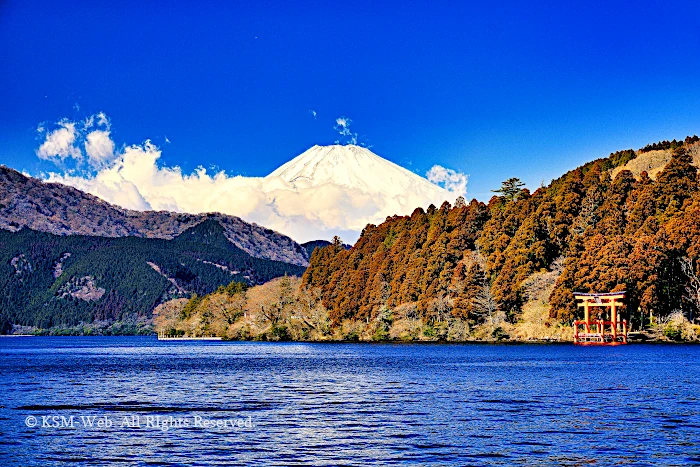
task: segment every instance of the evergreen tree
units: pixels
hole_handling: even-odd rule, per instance
[[[492,190],[492,192],[499,193],[508,201],[516,201],[523,191],[524,183],[518,178],[513,177],[508,179],[502,183],[501,187],[497,190]]]

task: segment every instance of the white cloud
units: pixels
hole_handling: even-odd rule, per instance
[[[87,134],[85,138],[85,151],[88,157],[90,166],[94,168],[101,168],[114,159],[114,154],[115,146],[110,136],[110,131],[96,130]]]
[[[360,191],[332,185],[305,188],[301,190],[277,177],[272,178],[231,176],[222,171],[210,172],[201,166],[190,174],[183,173],[179,167],[158,167],[161,150],[148,141],[141,145],[128,146],[111,165],[89,176],[51,173],[47,180],[70,185],[125,208],[139,210],[165,210],[190,213],[219,212],[236,216],[281,232],[301,242],[321,238],[330,238],[337,233],[347,241],[354,241],[367,222],[381,222],[389,213],[372,196]]]
[[[115,159],[115,146],[110,134],[111,125],[106,115],[101,112],[87,117],[81,121],[72,121],[64,119],[56,123],[56,128],[49,132],[44,124],[38,126],[37,131],[39,135],[44,137],[44,141],[36,152],[38,157],[45,160],[62,163],[69,159],[74,160],[79,167],[85,164],[91,169],[101,169]]]
[[[363,228],[369,223],[380,223],[390,214],[409,214],[418,206],[426,207],[430,202],[439,205],[443,200],[426,199],[426,193],[404,193],[394,196],[330,184],[315,186],[287,182],[279,177],[254,177],[232,176],[222,171],[208,170],[201,166],[191,173],[184,173],[181,168],[164,166],[161,162],[161,149],[149,141],[116,149],[107,125],[100,123],[98,117],[94,116],[92,124],[100,127],[89,132],[83,137],[64,135],[62,148],[75,148],[77,139],[84,138],[84,157],[89,158],[91,171],[50,173],[47,180],[70,185],[125,208],[137,210],[165,210],[190,213],[219,212],[240,217],[286,234],[300,242],[316,239],[328,239],[337,234],[346,242],[354,242]],[[428,174],[458,195],[466,191],[466,176],[436,165]],[[55,133],[48,133],[43,146],[49,144],[58,145]],[[68,130],[75,127],[65,122],[61,129]],[[350,124],[347,118],[344,125]]]
[[[97,124],[103,126],[108,130],[112,127],[105,113],[101,112],[95,115],[95,116],[97,120]]]
[[[109,120],[104,112],[99,112],[99,113],[86,117],[83,121],[83,128],[86,129],[92,128],[94,126],[100,126],[109,131],[111,128],[111,124]]]
[[[341,116],[336,119],[336,124],[333,128],[341,135],[342,139],[336,140],[336,144],[350,144],[357,145],[358,141],[358,134],[352,132],[350,128],[353,121],[350,118]]]
[[[334,126],[334,130],[335,129],[342,135],[349,135],[350,133],[349,128],[352,122],[352,120],[346,117],[338,117],[336,120],[336,126]]]
[[[44,126],[40,125],[37,130],[41,134],[45,133],[45,140],[36,152],[37,156],[42,159],[57,162],[62,162],[69,158],[81,160],[82,156],[80,149],[75,146],[77,135],[76,124],[67,120],[63,120],[57,123],[58,127],[55,130],[47,132]]]
[[[451,192],[456,196],[465,196],[467,191],[468,175],[451,169],[448,169],[439,165],[435,165],[427,172],[426,176],[429,181]]]

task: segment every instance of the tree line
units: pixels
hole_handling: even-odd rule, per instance
[[[409,216],[393,216],[378,226],[368,225],[351,251],[334,245],[315,250],[301,283],[304,288],[318,288],[333,325],[349,320],[371,322],[381,319],[386,310],[412,313],[425,322],[434,323],[456,319],[479,325],[501,312],[510,323],[522,319],[524,306],[532,297],[533,277],[547,273],[553,280],[547,299],[550,316],[563,323],[572,322],[577,312],[572,292],[600,292],[627,291],[625,315],[637,329],[650,323],[654,316],[664,317],[678,311],[691,320],[699,315],[700,201],[697,172],[692,156],[698,152],[697,136],[667,146],[673,153],[670,161],[653,180],[644,172],[638,179],[628,170],[619,171],[613,180],[610,173],[638,156],[634,150],[620,151],[581,166],[531,193],[517,177],[506,180],[487,204],[473,200],[416,210]]]

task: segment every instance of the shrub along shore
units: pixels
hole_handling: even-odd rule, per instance
[[[402,342],[572,342],[573,334],[571,327],[550,317],[550,307],[546,299],[548,287],[526,304],[520,320],[514,323],[508,322],[503,313],[495,313],[479,323],[462,320],[445,313],[441,320],[425,321],[418,316],[415,305],[403,305],[391,310],[386,306],[375,320],[345,320],[333,326],[318,294],[300,286],[300,279],[293,277],[283,277],[249,289],[235,282],[203,297],[173,300],[158,307],[154,312],[154,329],[167,335],[193,337],[218,336],[225,340],[326,342],[332,341],[381,342],[391,341]],[[686,342],[699,341],[700,326],[693,325],[680,313],[652,325],[643,333],[635,333],[632,337],[645,342]]]

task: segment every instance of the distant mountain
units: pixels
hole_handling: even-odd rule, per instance
[[[300,244],[306,250],[309,257],[310,258],[313,252],[317,248],[322,248],[331,245],[331,241],[321,240],[316,240],[307,242]],[[345,250],[350,249],[353,245],[344,244]]]
[[[246,222],[237,217],[215,213],[203,214],[191,214],[162,211],[134,211],[121,208],[74,188],[56,183],[48,183],[29,177],[4,166],[0,166],[0,229],[15,231],[23,227],[59,235],[85,235],[105,237],[118,237],[133,236],[137,237],[171,239],[188,229],[208,219],[217,221],[222,227],[227,240],[253,257],[289,263],[304,266],[308,264],[308,257],[305,249],[288,237],[272,230]]]
[[[410,171],[379,156],[366,148],[353,145],[338,145],[320,146],[316,145],[278,168],[265,178],[278,177],[295,185],[298,191],[310,186],[333,185],[354,189],[372,195],[380,195],[388,199],[405,198],[410,195],[425,199],[437,204],[447,201],[455,201],[453,194]]]
[[[233,281],[258,284],[283,275],[302,275],[304,267],[253,257],[228,241],[225,229],[217,219],[208,219],[186,230],[171,240],[151,238],[68,235],[62,236],[39,232],[24,228],[17,232],[0,229],[0,327],[6,328],[10,324],[48,328],[54,326],[66,327],[82,323],[148,320],[155,306],[172,298],[188,297],[193,293],[203,295]]]

